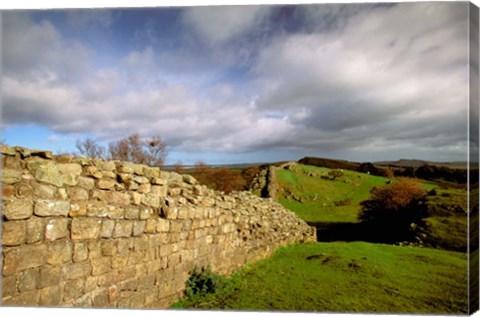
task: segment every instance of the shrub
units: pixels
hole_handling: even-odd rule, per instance
[[[190,276],[186,283],[186,288],[185,293],[188,299],[193,300],[197,299],[201,297],[209,294],[213,294],[220,290],[225,286],[226,282],[224,277],[218,274],[212,273],[210,266],[206,266],[208,267],[199,269],[196,267],[190,272]]]
[[[329,176],[331,180],[336,180],[338,178],[342,177],[344,175],[343,171],[339,170],[332,170],[328,172],[328,176]]]
[[[345,206],[352,205],[350,204],[354,201],[353,200],[351,197],[347,197],[338,201],[335,201],[334,204],[336,206]]]
[[[419,183],[412,179],[400,178],[382,187],[373,189],[371,198],[362,202],[362,209],[359,218],[362,222],[371,226],[381,234],[386,239],[391,241],[410,240],[415,236],[411,229],[417,227],[411,224],[419,224],[423,218],[427,216],[426,209],[426,191],[422,189]]]

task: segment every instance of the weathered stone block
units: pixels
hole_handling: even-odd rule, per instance
[[[110,304],[113,305],[121,298],[120,295],[120,289],[117,285],[113,285],[108,287],[108,299]]]
[[[150,182],[148,178],[147,177],[139,176],[134,176],[133,178],[133,182],[134,181],[139,184],[149,184]]]
[[[143,193],[149,193],[151,190],[151,186],[148,182],[147,184],[140,184],[137,190],[138,192]]]
[[[125,209],[125,218],[128,219],[139,219],[139,215],[140,211],[139,207],[135,206],[127,206]]]
[[[101,243],[101,250],[102,256],[112,256],[116,254],[117,252],[117,240],[102,240]]]
[[[38,287],[40,288],[44,288],[50,286],[58,285],[60,282],[60,278],[61,268],[59,267],[41,267],[39,271],[39,280]]]
[[[39,269],[29,269],[21,272],[19,279],[18,286],[19,291],[22,292],[28,291],[36,289],[39,283],[40,277]]]
[[[90,275],[92,269],[90,264],[87,262],[81,262],[77,263],[74,263],[66,265],[61,268],[61,279],[64,280],[85,279],[88,276]]]
[[[112,257],[112,262],[111,264],[113,269],[121,268],[125,268],[125,267],[127,264],[128,260],[128,256],[117,256],[119,255]]]
[[[107,190],[113,189],[116,183],[116,182],[114,179],[110,178],[102,178],[97,181],[97,188]]]
[[[140,251],[145,250],[149,248],[149,237],[145,235],[143,236],[134,238],[134,250],[136,251]]]
[[[59,171],[62,175],[71,174],[77,176],[81,175],[82,171],[82,167],[80,164],[74,163],[59,163],[58,162],[57,167]]]
[[[115,228],[113,234],[113,238],[125,237],[129,237],[132,235],[133,223],[133,222],[129,220],[125,220],[123,221],[121,220],[116,222]]]
[[[97,167],[95,166],[85,166],[83,172],[85,176],[90,176],[96,179],[100,179],[103,177],[103,173],[99,171]]]
[[[166,219],[168,219],[172,220],[177,219],[178,215],[178,208],[174,205],[172,206],[166,206],[162,207],[163,213]]]
[[[33,217],[27,221],[27,234],[26,239],[27,239],[26,243],[33,243],[37,242],[42,241],[44,236],[45,236],[45,219],[43,218]]]
[[[166,197],[167,193],[167,186],[155,185],[153,185],[151,189],[151,193],[160,197]]]
[[[4,200],[2,208],[4,216],[9,220],[18,220],[27,219],[31,217],[33,213],[33,202],[30,200]]]
[[[106,218],[109,214],[109,208],[103,204],[101,203],[93,202],[95,203],[87,203],[87,216],[90,217],[95,217]]]
[[[58,188],[55,195],[55,199],[58,200],[66,200],[68,199],[68,195],[65,188]]]
[[[78,176],[80,176],[82,172],[82,168],[80,164],[72,163],[61,163],[56,165],[61,175],[62,179],[62,180],[65,185],[74,186],[78,184]]]
[[[68,303],[74,301],[84,295],[85,285],[85,281],[81,278],[76,279],[70,280],[66,282],[63,291],[63,300]]]
[[[2,305],[7,306],[38,306],[39,301],[40,291],[38,290],[32,290],[34,291],[30,291],[16,294],[15,296],[3,298],[3,300]]]
[[[132,198],[132,203],[135,205],[140,205],[143,199],[143,194],[142,194],[135,192],[130,192],[131,200]]]
[[[39,160],[28,161],[27,166],[28,168],[35,178],[38,181],[54,185],[58,187],[63,186],[63,181],[56,164],[53,161]]]
[[[142,220],[148,219],[153,217],[154,212],[153,209],[149,208],[146,208],[144,207],[140,209],[139,218]]]
[[[154,177],[156,178],[152,178],[152,183],[156,185],[167,185],[168,183],[168,179],[161,177]]]
[[[4,258],[3,275],[8,276],[25,269],[37,267],[41,266],[46,264],[47,260],[47,245],[21,245],[21,246],[4,249]]]
[[[117,171],[118,173],[122,173],[133,174],[134,170],[134,165],[133,163],[122,161],[124,162],[116,162]]]
[[[111,268],[111,258],[107,257],[102,257],[100,258],[94,259],[90,260],[90,261],[92,268],[92,273],[91,271],[92,276],[96,276],[108,272]]]
[[[84,261],[88,259],[88,248],[86,243],[84,242],[75,242],[73,245],[73,261],[75,262],[79,262]]]
[[[98,159],[94,161],[94,163],[100,170],[105,171],[114,171],[116,168],[115,162],[111,161],[106,161]]]
[[[51,241],[63,238],[67,236],[68,234],[68,219],[66,218],[51,218],[46,221],[45,232],[45,236],[46,240],[50,240]]]
[[[13,296],[18,293],[17,285],[17,278],[14,274],[13,276],[4,277],[3,276],[1,280],[2,284],[2,297],[4,298]]]
[[[160,219],[162,218],[158,219],[156,230],[158,232],[168,232],[170,229],[170,221],[166,219]]]
[[[133,236],[138,236],[142,235],[145,230],[146,226],[146,221],[135,221],[133,225]]]
[[[1,197],[4,199],[9,198],[13,198],[15,195],[15,187],[12,185],[8,185],[3,183],[1,187]]]
[[[184,206],[180,206],[182,207],[178,207],[178,213],[177,218],[180,219],[187,219],[189,214],[189,208],[191,208],[192,207]]]
[[[158,219],[148,219],[146,220],[145,233],[155,233],[157,230],[157,223]]]
[[[2,233],[2,241],[3,245],[8,246],[13,246],[23,244],[26,242],[27,235],[26,226],[26,221],[21,220],[17,221],[4,221],[2,227],[3,228]]]
[[[198,182],[193,176],[185,174],[184,176],[183,174],[183,182],[185,182],[187,184],[194,185],[198,184]]]
[[[140,290],[148,290],[153,288],[156,280],[156,275],[154,274],[150,274],[146,276],[139,279],[137,289]]]
[[[81,201],[88,200],[89,196],[88,191],[82,188],[76,187],[68,187],[67,190],[68,196],[74,201]]]
[[[95,239],[99,236],[102,224],[101,220],[97,218],[73,218],[71,225],[71,239],[77,240],[84,239]]]
[[[97,291],[93,294],[92,295],[92,306],[97,308],[104,307],[108,307],[109,305],[108,295],[108,291],[107,289],[104,289]]]
[[[98,258],[102,256],[101,247],[101,240],[90,240],[88,241],[89,259],[93,259]]]
[[[82,202],[71,203],[70,205],[70,209],[69,216],[72,217],[79,217],[86,216],[87,214],[87,202],[85,201],[80,201]]]
[[[0,153],[1,153],[8,156],[16,156],[17,154],[17,150],[13,147],[1,144],[0,147]]]
[[[93,189],[91,192],[91,200],[94,200],[105,201],[105,196],[106,192],[105,190],[101,190]]]
[[[73,302],[73,306],[75,307],[79,307],[84,308],[92,307],[92,295],[89,293],[82,296]]]
[[[48,246],[47,263],[51,265],[55,266],[70,262],[72,259],[72,246],[70,241],[66,240],[56,241],[49,244]]]
[[[70,203],[67,201],[44,200],[43,200],[36,200],[34,208],[34,214],[38,216],[68,216],[70,209]]]
[[[185,221],[179,220],[171,220],[170,223],[170,232],[179,232],[181,231],[183,227],[183,222]]]
[[[57,188],[55,186],[38,183],[34,182],[36,183],[33,183],[33,187],[34,195],[39,198],[44,199],[54,199]]]
[[[130,195],[125,193],[112,191],[110,192],[106,192],[105,195],[105,200],[110,204],[116,205],[119,206],[126,206],[130,204]]]
[[[98,286],[101,287],[109,286],[119,281],[121,277],[118,272],[117,270],[110,270],[106,273],[101,275],[96,276],[98,277]]]
[[[149,193],[147,193],[143,195],[142,200],[141,202],[145,205],[151,207],[158,208],[160,205],[160,199],[158,195],[156,195]]]
[[[61,305],[62,304],[63,292],[63,288],[59,285],[54,285],[56,286],[52,286],[41,289],[40,292],[39,305],[42,306],[53,307],[57,307]]]
[[[108,214],[108,218],[113,219],[122,219],[124,218],[125,210],[121,207],[113,206],[109,206],[108,208],[109,212]]]
[[[19,170],[17,170],[6,168],[2,170],[2,184],[14,184],[21,181],[22,177],[22,172]]]
[[[17,198],[21,198],[24,199],[28,198],[32,198],[33,194],[33,190],[32,186],[28,183],[22,182],[15,184],[14,189],[15,187],[15,194]]]
[[[155,178],[160,176],[160,168],[156,167],[145,167],[144,166],[143,171],[144,176],[150,179]]]
[[[108,238],[112,237],[113,232],[115,225],[115,221],[113,220],[104,220],[102,223],[102,225],[100,235],[101,238]]]
[[[77,186],[86,190],[90,190],[94,188],[95,184],[95,182],[93,178],[83,176],[79,176],[77,180],[78,181]]]

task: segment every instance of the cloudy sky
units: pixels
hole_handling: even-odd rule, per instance
[[[466,160],[467,148],[468,82],[468,2],[438,3],[363,4],[321,4],[288,6],[272,5],[163,8],[4,11],[2,15],[2,114],[3,140],[8,144],[66,152],[75,151],[75,140],[90,137],[104,144],[135,132],[144,137],[159,135],[169,145],[168,163],[182,162],[189,165],[200,159],[209,163],[221,163],[295,160],[308,155],[360,161],[371,161],[412,158],[440,161]]]

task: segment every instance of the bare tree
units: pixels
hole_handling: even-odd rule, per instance
[[[94,158],[106,158],[106,153],[105,148],[97,143],[94,139],[88,138],[84,140],[77,140],[76,143],[76,147],[81,155]]]
[[[164,164],[167,154],[167,146],[161,139],[159,136],[155,136],[146,140],[142,140],[138,134],[133,134],[125,138],[121,139],[115,142],[111,142],[108,147],[111,159],[135,162],[136,163],[146,164],[152,166],[161,166]]]

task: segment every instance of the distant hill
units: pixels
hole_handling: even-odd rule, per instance
[[[387,166],[396,167],[412,167],[416,168],[421,166],[428,165],[440,167],[454,168],[461,169],[467,169],[467,162],[455,161],[457,162],[438,162],[421,160],[411,159],[401,159],[396,161],[384,161],[374,162],[375,165],[389,167]],[[478,164],[475,165],[478,167]]]

